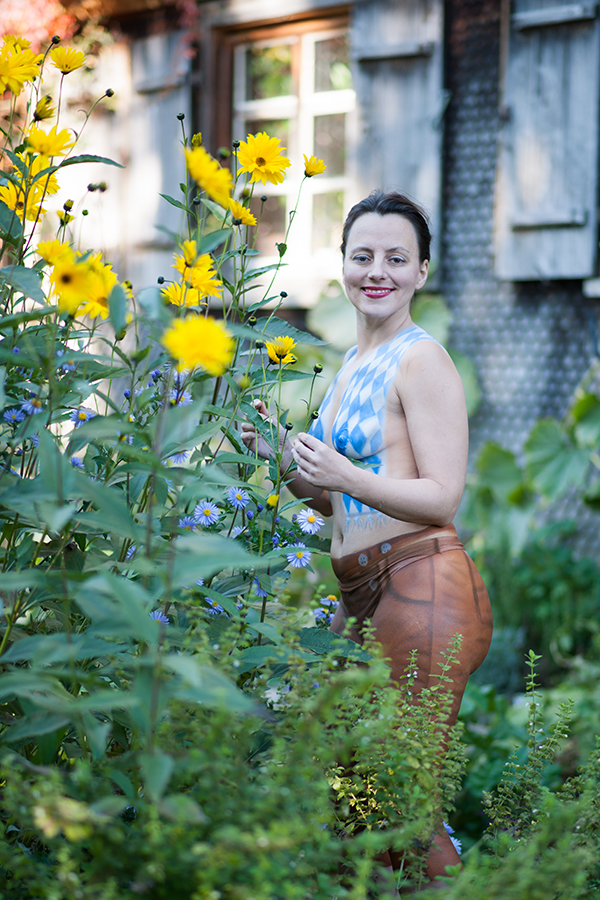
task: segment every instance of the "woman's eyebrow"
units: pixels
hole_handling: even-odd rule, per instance
[[[408,249],[401,246],[395,246],[397,247],[386,248],[385,252],[388,253],[392,252],[396,252],[411,253]],[[354,253],[367,251],[368,252],[372,252],[372,248],[367,246],[358,246],[360,247],[351,248],[350,252]]]

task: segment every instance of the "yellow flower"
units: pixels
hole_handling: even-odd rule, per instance
[[[222,283],[218,278],[212,266],[212,259],[208,253],[195,260],[195,242],[184,242],[184,257],[175,255],[175,261],[173,265],[189,285],[198,291],[200,296],[219,296]]]
[[[56,262],[50,280],[57,297],[59,311],[75,315],[80,305],[88,299],[93,286],[93,274],[89,262],[78,262],[74,256],[70,258],[66,256]]]
[[[241,141],[237,153],[238,159],[241,164],[240,173],[247,173],[251,174],[250,182],[255,182],[259,180],[265,185],[268,181],[274,184],[282,183],[284,179],[283,169],[290,166],[290,160],[281,155],[286,148],[280,146],[280,138],[270,138],[266,132],[262,132],[255,135],[248,135],[246,142]]]
[[[201,301],[199,293],[197,289],[193,288],[186,284],[178,284],[172,283],[163,288],[161,292],[165,301],[177,306],[184,306],[188,307],[202,305],[207,305]]]
[[[55,47],[50,50],[49,54],[53,64],[64,75],[69,73],[83,66],[86,61],[85,54],[81,51],[71,47]]]
[[[26,144],[35,152],[48,157],[63,155],[74,145],[75,141],[68,129],[63,129],[58,133],[56,125],[48,132],[43,131],[39,126],[33,125],[26,137]]]
[[[326,164],[312,155],[309,159],[304,153],[305,169],[305,177],[311,177],[323,173],[326,168]]]
[[[42,55],[37,55],[24,46],[26,42],[22,39],[8,35],[0,52],[0,94],[4,93],[7,89],[16,95],[20,94],[24,84],[39,75],[39,70]]]
[[[227,169],[221,167],[202,147],[198,146],[191,150],[185,150],[185,155],[187,167],[190,174],[202,190],[206,191],[210,198],[214,200],[222,206],[226,206],[230,196],[233,182],[231,172]]]
[[[79,312],[83,315],[87,314],[94,318],[100,315],[104,321],[109,315],[108,297],[119,280],[110,263],[103,263],[101,253],[96,253],[87,259],[91,274],[91,282],[89,294]]]
[[[222,323],[210,317],[192,315],[183,320],[175,320],[163,336],[162,343],[177,362],[178,371],[199,366],[212,375],[218,376],[224,373],[231,361],[235,342]]]
[[[296,343],[293,338],[286,336],[280,336],[266,342],[266,347],[271,361],[282,365],[296,362],[296,358],[290,351],[295,347]]]
[[[34,121],[41,121],[53,117],[56,112],[56,108],[52,106],[52,97],[48,94],[41,98],[36,105],[33,116]]]
[[[201,146],[202,144],[202,134],[203,133],[199,132],[193,135],[192,134],[191,142],[192,148],[196,148]]]
[[[276,507],[278,503],[279,499],[279,495],[277,494],[272,494],[267,497],[266,502],[269,507]]]
[[[64,242],[62,243],[57,239],[51,240],[39,243],[36,250],[40,257],[53,266],[60,260],[68,257],[73,258],[73,253],[68,243]]]
[[[0,201],[4,202],[8,208],[14,211],[21,221],[23,221],[23,216],[30,221],[35,221],[39,216],[44,214],[45,210],[40,204],[40,191],[30,190],[27,195],[27,205],[25,209],[25,194],[21,188],[10,182],[6,185],[0,186]]]
[[[29,167],[29,173],[27,177],[27,182],[34,182],[33,187],[29,189],[37,192],[41,198],[47,194],[54,194],[58,192],[60,188],[56,173],[47,174],[34,181],[38,174],[51,166],[51,160],[42,154],[34,157],[29,153],[18,153],[17,156],[25,165]],[[22,178],[20,170],[13,166],[16,175]]]
[[[232,214],[232,219],[241,220],[241,224],[256,226],[256,218],[247,208],[240,203],[231,199],[230,198],[227,205]]]
[[[3,38],[5,47],[10,48],[16,52],[18,52],[29,49],[32,43],[28,39],[12,34],[5,34]]]

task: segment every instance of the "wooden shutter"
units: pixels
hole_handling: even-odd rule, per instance
[[[442,46],[443,26],[443,8],[440,0],[359,0],[353,10],[350,34],[359,121],[356,169],[363,196],[374,188],[393,189],[407,193],[424,206],[431,215],[435,258],[439,236],[442,120],[447,100],[443,87]]]
[[[190,65],[185,50],[184,31],[153,35],[135,40],[131,47],[131,65],[132,89],[130,123],[128,174],[129,178],[128,211],[129,239],[136,246],[163,244],[166,239],[155,227],[159,224],[177,232],[181,225],[181,213],[157,195],[162,192],[181,200],[179,182],[186,180],[181,144],[182,134],[177,114],[183,111],[188,135],[190,127],[190,96],[189,77]]]
[[[500,139],[496,205],[496,272],[502,278],[516,280],[560,279],[589,277],[595,273],[597,250],[597,191],[599,104],[599,19],[597,2],[559,3],[548,0],[515,0],[511,13],[505,89],[505,120]]]

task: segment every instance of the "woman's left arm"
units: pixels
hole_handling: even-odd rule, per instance
[[[378,475],[355,465],[345,457],[310,435],[300,434],[295,441],[293,451],[300,475],[307,481],[326,490],[343,492],[393,518],[417,524],[430,525],[446,525],[452,521],[462,497],[466,473],[468,445],[468,423],[462,382],[448,354],[434,342],[420,342],[407,353],[397,375],[395,384],[406,419],[407,430],[416,467],[416,477],[398,478]]]

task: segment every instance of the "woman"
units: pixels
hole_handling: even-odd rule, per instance
[[[426,216],[418,206],[401,194],[377,191],[351,209],[343,228],[343,285],[357,315],[357,345],[349,351],[322,404],[319,417],[308,434],[301,432],[284,452],[283,467],[297,463],[290,489],[325,515],[333,515],[332,565],[340,584],[341,600],[331,628],[361,643],[362,626],[368,621],[391,664],[393,681],[401,680],[411,650],[418,650],[417,692],[427,685],[456,633],[463,635],[459,662],[449,672],[453,702],[449,722],[454,725],[468,677],[484,661],[491,639],[492,619],[488,596],[478,572],[459,541],[452,523],[464,490],[468,445],[467,413],[461,379],[444,348],[410,319],[411,298],[426,283],[430,256],[430,235]],[[460,859],[441,823],[428,859],[427,873],[431,881]],[[252,424],[243,425],[242,439],[253,451],[257,440]],[[270,448],[259,440],[258,453],[267,456]],[[351,616],[356,620],[349,632],[345,625]],[[257,412],[267,417],[267,408],[261,403]],[[384,864],[396,863],[391,853]]]

